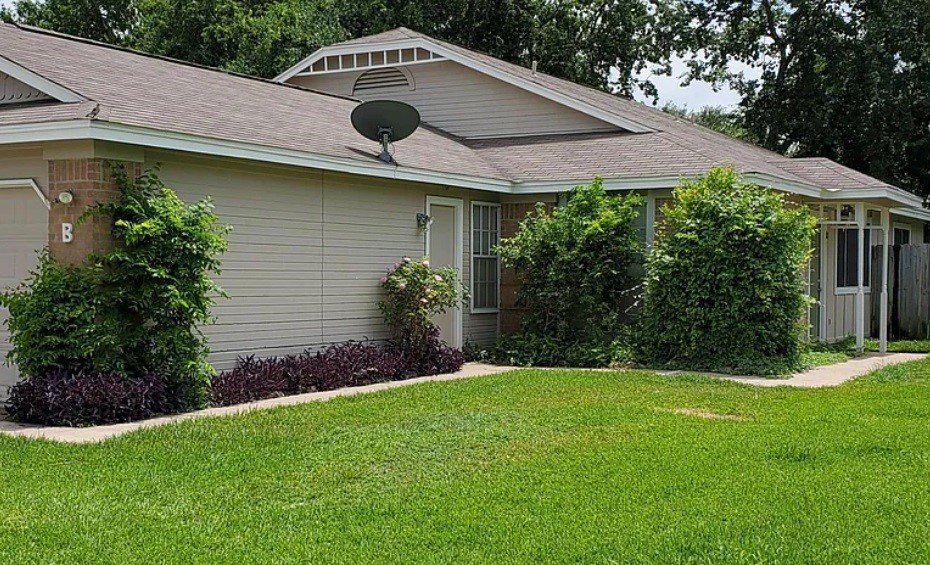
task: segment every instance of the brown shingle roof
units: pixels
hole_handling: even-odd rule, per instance
[[[90,102],[75,104],[48,103],[0,108],[0,125],[83,119],[99,103],[101,119],[127,125],[351,159],[368,163],[376,162],[376,148],[352,129],[349,116],[358,101],[153,56],[44,31],[0,24],[0,55],[19,64],[88,98]],[[732,165],[743,173],[754,172],[824,188],[859,188],[888,185],[825,159],[791,159],[704,128],[645,105],[515,65],[404,28],[343,43],[347,45],[422,39],[512,76],[560,93],[655,130],[651,133],[562,135],[525,138],[463,141],[426,126],[396,147],[396,157],[402,166],[502,180],[578,180],[599,176],[610,178],[689,176],[704,172],[713,165]]]
[[[0,24],[0,52],[3,56],[100,104],[110,122],[353,159],[376,162],[377,148],[351,128],[350,114],[359,102],[347,98],[318,93],[295,87],[178,62],[41,31]],[[396,148],[395,158],[404,166],[492,178],[504,178],[504,174],[486,163],[473,151],[452,139],[427,128],[422,128]],[[21,110],[2,109],[0,121],[20,119]],[[82,118],[77,112],[71,116],[56,114],[57,118]],[[21,116],[32,121],[37,116]]]

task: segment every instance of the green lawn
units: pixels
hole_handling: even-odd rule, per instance
[[[760,389],[697,377],[664,378],[649,373],[526,370],[490,377],[426,385],[231,418],[195,421],[137,433],[98,445],[70,446],[0,437],[0,562],[165,562],[539,562],[930,562],[930,364],[929,360],[889,368],[840,388],[821,390]]]
[[[861,356],[855,349],[855,339],[847,339],[840,342],[828,344],[818,343],[812,344],[810,351],[802,352],[802,364],[807,367],[814,367],[839,363]],[[888,353],[930,353],[930,340],[897,340],[888,342]],[[866,339],[864,345],[864,352],[869,353],[879,352],[879,341],[874,339]]]

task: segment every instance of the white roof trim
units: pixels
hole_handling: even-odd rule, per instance
[[[918,209],[912,208],[891,208],[891,213],[896,215],[926,221],[930,221],[930,210],[923,208]]]
[[[373,177],[420,182],[431,184],[506,193],[511,193],[511,181],[399,166],[391,166],[378,161],[372,152],[372,162],[368,163],[355,159],[200,136],[92,120],[63,121],[6,126],[0,127],[0,145],[5,144],[88,139],[248,160],[349,173]]]
[[[33,179],[0,179],[0,190],[7,188],[31,188],[42,202],[46,208],[50,210],[51,204],[47,197]]]
[[[604,110],[557,91],[498,69],[423,38],[412,38],[407,40],[387,42],[343,45],[322,48],[278,76],[274,80],[278,82],[286,82],[324,56],[341,55],[365,51],[377,51],[389,47],[393,49],[402,48],[421,48],[438,54],[449,60],[572,109],[581,112],[605,122],[635,133],[647,133],[655,130],[634,121]]]
[[[50,80],[0,55],[0,71],[29,86],[43,92],[61,102],[68,103],[83,102],[88,100],[84,97]]]
[[[8,144],[91,139],[147,147],[348,173],[371,177],[392,179],[510,194],[542,194],[567,191],[576,186],[591,183],[591,178],[522,182],[442,172],[418,168],[389,166],[376,161],[373,155],[371,164],[354,159],[165,131],[94,120],[70,120],[66,121],[0,126],[0,145]],[[744,180],[786,192],[819,199],[852,201],[871,198],[883,198],[900,203],[903,207],[891,209],[894,214],[930,221],[930,210],[924,209],[920,198],[897,188],[830,190],[783,179],[769,174],[748,172],[743,175]],[[675,188],[682,180],[699,177],[667,176],[604,179],[606,190],[646,190]],[[0,187],[13,182],[19,187],[31,186],[43,200],[48,201],[33,180],[0,181]]]

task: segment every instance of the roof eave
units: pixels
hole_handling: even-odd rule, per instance
[[[74,120],[0,126],[0,145],[54,141],[95,140],[239,159],[356,174],[372,177],[411,181],[437,185],[505,193],[511,193],[512,184],[509,180],[451,173],[413,167],[392,166],[379,162],[373,153],[371,164],[355,159],[216,138],[173,132],[98,120],[82,119]]]

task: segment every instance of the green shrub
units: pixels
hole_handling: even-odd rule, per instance
[[[783,195],[742,181],[732,169],[715,168],[697,182],[685,182],[675,190],[673,204],[664,208],[665,223],[657,228],[654,249],[648,258],[640,347],[644,362],[697,370],[757,373],[781,373],[797,368],[801,351],[802,317],[810,303],[800,272],[810,257],[816,221],[804,207],[788,204]]]
[[[499,249],[504,265],[515,268],[522,284],[517,303],[526,309],[518,335],[503,339],[500,345],[501,354],[521,364],[544,365],[606,365],[617,348],[617,339],[624,335],[624,326],[628,319],[625,312],[635,285],[631,270],[643,249],[634,224],[642,199],[636,195],[612,196],[607,194],[599,178],[590,185],[576,187],[568,195],[566,206],[549,211],[542,205],[522,222],[516,236],[502,241]]]
[[[16,364],[22,374],[27,376],[42,375],[57,369],[66,369],[78,372],[100,367],[113,368],[119,363],[114,341],[117,334],[107,303],[100,294],[100,272],[95,269],[65,266],[51,259],[46,251],[40,255],[38,266],[18,288],[0,294],[0,305],[8,309],[10,314],[6,322],[13,347],[7,360]]]
[[[210,311],[218,296],[226,295],[210,276],[221,271],[219,257],[227,248],[226,236],[231,227],[219,223],[210,199],[187,205],[150,170],[137,179],[131,179],[121,171],[113,171],[122,195],[116,201],[95,207],[89,213],[111,216],[114,222],[113,235],[117,243],[116,250],[93,258],[103,273],[103,292],[117,314],[120,324],[119,342],[127,363],[126,371],[133,374],[153,373],[165,376],[169,396],[179,410],[202,407],[207,404],[212,368],[206,360],[210,350],[199,326],[213,321]]]
[[[392,341],[401,349],[412,353],[425,352],[436,338],[438,330],[432,318],[467,300],[467,292],[460,282],[456,271],[453,267],[432,268],[426,258],[414,260],[406,256],[380,280],[386,296],[378,305],[391,332]]]
[[[220,269],[219,254],[226,250],[228,227],[220,224],[209,199],[189,206],[150,172],[133,181],[119,169],[110,172],[121,190],[117,200],[90,209],[82,217],[101,215],[112,217],[115,250],[90,257],[85,265],[78,267],[63,266],[44,254],[37,269],[23,286],[0,296],[0,303],[10,309],[9,325],[13,349],[10,356],[26,378],[39,377],[58,367],[73,373],[117,373],[129,377],[154,374],[164,378],[171,409],[184,410],[205,406],[213,370],[207,362],[208,347],[199,326],[211,322],[210,308],[223,292],[210,277]]]

